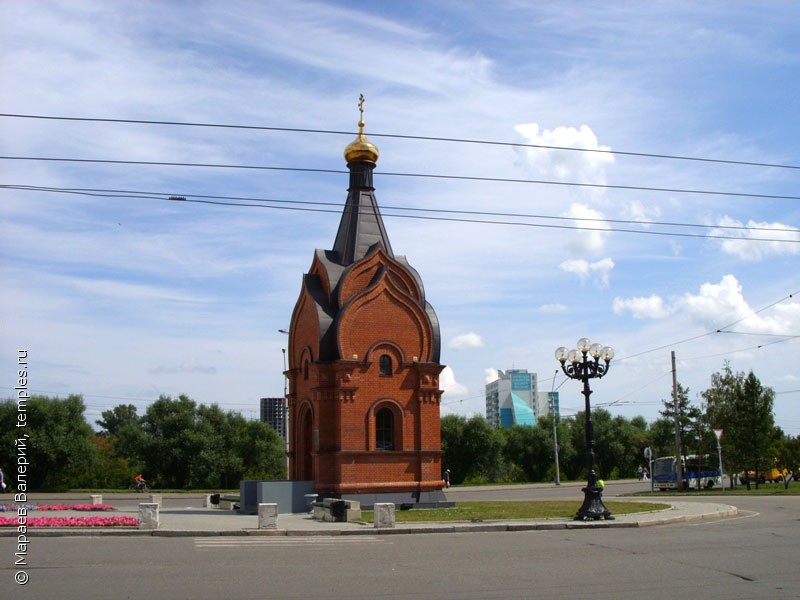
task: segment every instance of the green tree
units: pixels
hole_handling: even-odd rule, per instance
[[[490,426],[486,419],[477,414],[468,420],[464,416],[447,415],[441,419],[442,447],[444,454],[444,467],[451,469],[451,482],[455,484],[466,482],[494,482],[502,480],[505,474],[505,468],[502,460],[503,434]]]
[[[773,445],[772,453],[775,457],[775,464],[778,469],[788,471],[788,475],[784,477],[784,485],[787,490],[790,482],[800,470],[800,436],[794,437],[785,434],[779,430],[780,435]]]
[[[92,442],[93,432],[84,417],[85,406],[81,396],[71,395],[66,398],[52,398],[44,396],[34,396],[29,399],[26,409],[26,427],[17,427],[17,404],[15,400],[6,400],[0,404],[0,459],[8,474],[13,470],[8,465],[17,466],[17,451],[14,440],[24,434],[28,434],[26,458],[29,464],[26,475],[28,490],[47,490],[58,491],[74,487],[84,481],[96,458],[97,448]]]
[[[661,417],[649,425],[648,431],[653,457],[654,458],[669,456],[674,456],[675,452],[674,421],[673,418]]]
[[[678,382],[676,386],[677,411],[682,451],[682,455],[693,453],[699,453],[698,425],[702,418],[702,412],[700,408],[691,404],[689,397],[689,388],[685,388]],[[675,455],[674,436],[676,407],[674,399],[662,399],[664,408],[660,413],[662,417],[671,421],[673,434],[673,445],[671,454]]]
[[[199,405],[182,394],[177,400],[162,396],[150,406],[141,418],[141,435],[137,457],[141,459],[144,475],[158,487],[198,489],[229,488],[236,487],[242,479],[285,479],[285,442],[268,424],[246,420],[239,413],[222,411],[218,405]],[[118,432],[123,434],[133,424],[126,422],[119,427]]]
[[[100,434],[104,442],[98,446],[106,463],[103,468],[113,469],[109,473],[110,478],[105,485],[100,487],[127,487],[135,474],[144,470],[144,437],[141,420],[134,405],[119,405],[110,410],[102,411],[100,420],[95,421],[101,428]],[[120,481],[123,471],[129,475],[124,481]]]
[[[775,431],[773,411],[774,393],[771,388],[764,387],[751,370],[748,374],[732,372],[730,365],[726,362],[721,372],[714,373],[711,378],[711,388],[701,393],[705,401],[707,422],[715,429],[723,429],[723,453],[727,464],[737,470],[762,470],[771,465],[770,449],[775,438]]]
[[[238,486],[241,479],[285,479],[285,442],[268,424],[255,421],[248,421],[239,413],[222,411],[217,405],[201,405],[197,411],[196,437],[199,449],[190,466],[189,485],[195,488],[220,488],[227,489]]]
[[[141,420],[143,435],[141,454],[145,470],[145,476],[155,486],[173,488],[188,488],[190,479],[190,465],[201,449],[196,431],[196,403],[183,394],[176,401],[164,395],[148,407]]]
[[[522,482],[542,481],[548,478],[548,474],[553,472],[554,457],[551,431],[540,426],[514,425],[505,432],[505,443],[503,449],[503,456],[510,472],[512,480]]]
[[[111,436],[101,433],[92,436],[91,441],[96,448],[96,452],[92,463],[79,480],[75,482],[75,487],[97,489],[108,488],[117,489],[126,487],[130,484],[138,469],[123,456],[119,455],[115,447],[115,441]]]
[[[558,441],[559,451],[559,479],[564,480],[569,479],[568,473],[564,466],[574,460],[576,454],[576,450],[573,445],[570,434],[570,419],[563,419],[550,414],[542,416],[539,420],[538,427],[542,432],[546,432],[548,443],[548,455],[544,460],[549,465],[544,480],[549,481],[555,480],[554,447],[554,441],[552,437],[553,425],[553,419],[556,418],[556,436]]]

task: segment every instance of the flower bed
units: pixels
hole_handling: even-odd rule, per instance
[[[120,526],[127,527],[138,527],[139,523],[139,519],[134,517],[122,516],[92,516],[88,517],[27,517],[25,524],[28,527],[114,527]],[[0,527],[16,527],[21,524],[18,517],[12,518],[0,517]]]
[[[0,512],[5,511],[17,512],[20,508],[29,511],[39,510],[42,511],[64,511],[68,510],[85,511],[108,511],[115,510],[113,506],[105,504],[76,504],[72,505],[64,504],[36,505],[32,504],[10,504],[6,505],[0,505]]]

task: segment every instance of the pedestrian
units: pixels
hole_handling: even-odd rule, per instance
[[[643,481],[648,481],[649,479],[649,473],[647,468],[645,467],[643,467],[642,478]]]
[[[445,488],[449,488],[450,486],[450,469],[446,469],[444,472],[443,481],[444,479]]]
[[[639,465],[637,471],[638,480],[642,481],[644,471],[642,465]]]
[[[0,468],[0,493],[5,493],[6,489],[7,489],[7,485],[4,480],[4,474],[1,466]]]

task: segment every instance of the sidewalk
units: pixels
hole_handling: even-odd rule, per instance
[[[308,514],[279,514],[276,529],[258,529],[258,515],[245,515],[232,511],[209,508],[162,508],[159,514],[159,528],[155,530],[142,530],[120,527],[94,528],[31,528],[26,532],[28,537],[101,536],[154,536],[177,537],[232,536],[313,536],[483,532],[631,527],[644,527],[737,516],[738,508],[729,505],[703,502],[668,501],[672,508],[661,511],[620,515],[614,519],[584,522],[565,519],[544,519],[461,522],[396,523],[395,528],[375,528],[372,523],[345,522],[335,523],[316,521]],[[29,516],[63,516],[120,515],[138,517],[138,508],[126,507],[115,511],[99,513],[80,511],[30,511]],[[17,528],[0,528],[0,537],[13,537],[18,535]],[[0,514],[7,517],[17,516],[12,511]]]

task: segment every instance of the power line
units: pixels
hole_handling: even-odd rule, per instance
[[[667,344],[648,350],[617,359],[616,362],[626,360],[664,349],[679,345],[718,333],[721,333],[728,328],[741,322],[789,299],[793,299],[800,291],[800,289],[747,315],[715,330],[707,332],[678,341]],[[759,346],[758,347],[790,340],[792,338],[787,338]]]
[[[494,213],[482,211],[467,211],[389,206],[382,210],[382,217],[481,224],[516,226],[583,231],[593,231],[611,233],[631,233],[635,234],[708,239],[723,239],[754,242],[800,243],[800,237],[796,239],[753,237],[707,233],[690,233],[671,231],[660,231],[606,227],[596,227],[523,222],[519,221],[476,219],[459,217],[431,216],[415,214],[400,214],[385,212],[387,210],[492,216],[513,216],[518,218],[549,219],[569,221],[584,221],[649,225],[649,222],[560,217],[540,215],[530,215],[515,213]],[[183,196],[159,194],[147,192],[90,191],[86,189],[54,188],[32,186],[0,185],[0,189],[12,189],[116,198],[144,199],[161,201],[178,202],[241,208],[256,208],[308,212],[331,213],[341,214],[342,204],[336,203],[214,196]],[[727,226],[718,226],[711,229],[757,230],[776,232],[800,233],[798,229],[751,228]],[[662,225],[677,227],[708,227],[695,224],[663,223]],[[332,208],[309,208],[308,205],[330,206]],[[223,200],[214,200],[209,198],[219,198]],[[280,205],[264,204],[268,202]],[[289,206],[295,204],[301,206]]]
[[[256,197],[190,194],[170,194],[163,192],[94,188],[75,188],[6,184],[0,184],[0,188],[13,189],[28,191],[39,191],[105,197],[156,199],[187,198],[241,201],[264,203],[328,206],[340,208],[345,205],[340,202],[290,200]],[[703,224],[659,221],[618,219],[546,215],[526,213],[513,213],[490,211],[479,211],[409,207],[381,204],[383,209],[438,213],[472,215],[546,219],[550,220],[607,223],[629,224],[647,226],[659,226],[682,227],[722,230],[758,231],[800,233],[800,229],[733,225],[715,225],[711,226]]]
[[[544,180],[436,174],[389,172],[376,171],[374,175],[402,177],[503,183],[547,185],[566,187],[574,187],[598,189],[606,189],[704,195],[777,200],[800,200],[800,196],[706,190],[613,184],[605,184]],[[0,156],[0,160],[22,161],[57,162],[84,164],[132,165],[145,166],[178,167],[275,171],[334,174],[349,174],[348,170],[334,169],[308,168],[216,163],[199,163],[164,161],[145,161],[102,159],[86,159],[55,157],[25,156]]]
[[[594,148],[579,148],[550,145],[461,138],[395,134],[370,132],[370,137],[454,143],[542,149],[564,151],[606,154],[614,155],[687,161],[733,165],[789,169],[800,169],[798,165],[700,157],[639,152]],[[345,131],[265,126],[253,126],[249,125],[129,119],[97,118],[0,113],[0,117],[28,119],[53,120],[84,122],[134,124],[250,130],[337,135],[355,135],[353,131]]]

